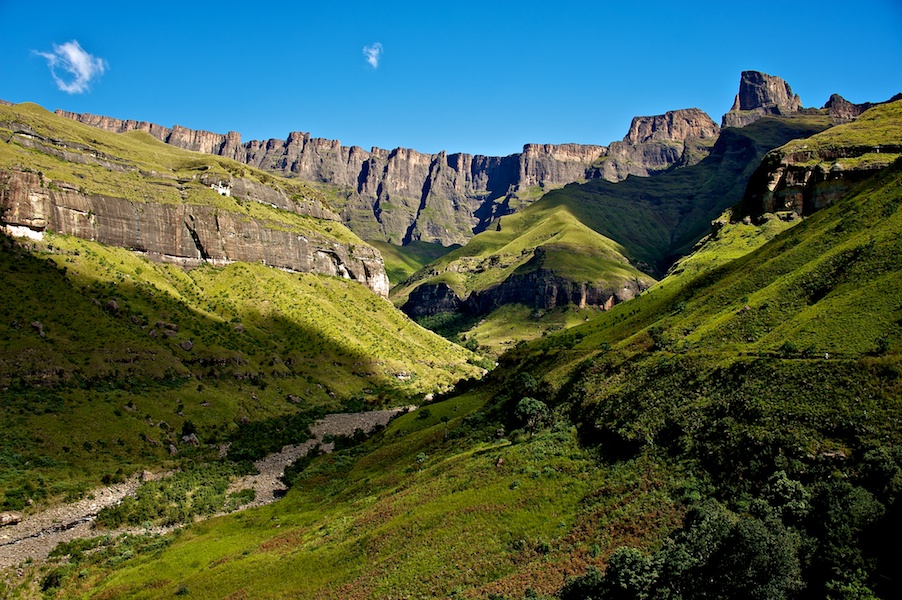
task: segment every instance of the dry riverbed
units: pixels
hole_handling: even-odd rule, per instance
[[[120,484],[95,489],[83,500],[53,507],[25,517],[18,523],[0,528],[0,569],[14,567],[29,559],[42,562],[59,543],[103,534],[142,533],[147,530],[126,529],[100,532],[93,527],[94,518],[101,509],[115,505],[127,496],[134,494],[142,480],[136,476]],[[310,426],[313,438],[301,444],[288,446],[255,462],[258,474],[243,477],[234,482],[231,491],[249,488],[255,489],[255,499],[238,510],[272,503],[284,488],[280,480],[285,468],[295,460],[305,455],[318,444],[324,452],[332,452],[333,445],[322,441],[327,436],[350,436],[359,428],[368,433],[387,424],[394,416],[417,407],[400,408],[360,413],[345,413],[328,415]]]

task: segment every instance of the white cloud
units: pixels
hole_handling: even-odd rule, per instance
[[[53,53],[41,52],[35,52],[46,59],[52,75],[59,89],[70,94],[82,93],[88,90],[91,81],[105,72],[108,67],[107,62],[88,53],[75,40],[59,45],[53,44]]]
[[[378,68],[380,59],[383,51],[383,47],[381,43],[377,42],[369,46],[365,46],[363,49],[363,53],[367,62],[375,69]]]

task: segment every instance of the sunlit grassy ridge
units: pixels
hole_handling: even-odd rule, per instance
[[[502,281],[515,273],[523,273],[538,247],[546,251],[544,265],[537,265],[566,277],[571,276],[577,281],[604,282],[614,286],[639,278],[648,283],[652,280],[630,265],[621,246],[599,234],[583,224],[573,215],[569,207],[541,205],[537,203],[524,211],[503,217],[496,226],[477,235],[465,246],[438,259],[393,291],[393,300],[401,304],[412,288],[423,283],[443,281],[464,297],[474,290],[483,290]]]
[[[855,120],[820,133],[803,140],[798,140],[788,143],[780,149],[780,153],[787,154],[806,151],[813,154],[825,149],[838,148],[866,147],[875,149],[880,146],[899,146],[902,141],[902,101],[877,105],[866,111]],[[891,152],[889,162],[895,158]]]
[[[0,255],[0,269],[5,291],[0,302],[3,326],[0,338],[0,374],[4,469],[0,482],[10,508],[19,508],[24,499],[63,492],[121,469],[125,472],[166,459],[169,442],[179,443],[179,433],[187,420],[195,424],[202,441],[221,441],[243,421],[256,421],[296,412],[408,403],[425,393],[449,387],[459,378],[477,375],[480,369],[467,363],[473,355],[414,324],[387,302],[355,282],[324,276],[290,273],[255,264],[235,263],[224,268],[203,267],[186,272],[174,266],[151,263],[131,252],[65,236],[49,235],[29,252],[6,240]],[[52,477],[43,487],[34,485],[37,472]]]

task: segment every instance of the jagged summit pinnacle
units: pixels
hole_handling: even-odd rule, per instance
[[[731,110],[723,116],[722,127],[741,127],[749,124],[766,115],[783,115],[798,112],[802,106],[800,97],[793,93],[788,83],[780,77],[770,75],[757,71],[742,71],[739,88]]]

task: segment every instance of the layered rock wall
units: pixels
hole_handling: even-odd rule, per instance
[[[383,296],[387,296],[389,285],[379,251],[365,245],[348,246],[314,233],[301,234],[272,227],[258,220],[205,205],[140,203],[109,196],[83,193],[69,183],[48,180],[39,174],[7,170],[0,172],[0,222],[8,232],[18,235],[26,234],[36,237],[49,230],[143,253],[153,260],[175,263],[187,267],[208,263],[222,265],[236,261],[257,262],[285,270],[326,274],[356,280]]]
[[[895,145],[838,147],[823,151],[799,152],[786,153],[775,151],[766,156],[750,180],[741,204],[743,214],[758,215],[768,212],[790,211],[806,216],[830,204],[850,192],[855,185],[902,156],[902,144]],[[866,155],[870,155],[867,160],[860,160]]]
[[[332,187],[330,202],[341,214],[342,220],[361,237],[403,244],[418,240],[444,244],[463,244],[497,218],[536,197],[532,189],[550,190],[577,181],[598,177],[618,181],[630,174],[646,176],[686,161],[684,141],[716,134],[716,126],[698,109],[636,119],[633,125],[651,130],[646,140],[625,142],[614,153],[613,160],[603,168],[598,168],[599,161],[612,154],[606,146],[571,144],[526,144],[522,153],[501,157],[464,154],[425,154],[400,147],[392,151],[343,146],[337,141],[311,137],[308,133],[292,132],[287,139],[243,142],[237,132],[218,134],[176,126],[168,128],[142,121],[127,120],[58,110],[56,114],[113,132],[144,131],[166,143],[185,149],[219,155],[262,169]]]
[[[412,318],[437,315],[443,313],[463,313],[475,316],[483,315],[507,304],[519,304],[538,309],[550,309],[571,305],[581,308],[591,306],[607,310],[619,303],[634,297],[647,287],[641,282],[635,281],[623,282],[615,286],[602,283],[577,282],[550,271],[540,270],[525,274],[515,274],[497,285],[480,291],[475,291],[463,298],[445,283],[426,283],[412,290],[406,303],[400,308]]]
[[[662,115],[635,117],[632,121],[629,131],[622,141],[610,143],[606,157],[596,163],[592,177],[605,179],[609,181],[621,181],[630,175],[647,177],[676,167],[695,164],[710,153],[710,142],[718,137],[721,128],[705,113],[696,107],[668,112]]]

